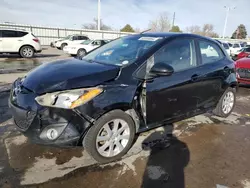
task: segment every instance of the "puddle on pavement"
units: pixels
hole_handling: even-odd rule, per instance
[[[42,63],[37,59],[17,59],[9,58],[2,61],[0,63],[0,74],[14,73],[19,72],[28,71],[36,67]]]
[[[74,157],[78,158],[82,157],[83,149],[81,148],[61,148],[51,147],[33,144],[28,141],[27,138],[21,135],[21,136],[14,137],[6,139],[5,142],[8,152],[10,159],[10,163],[12,167],[16,170],[21,170],[26,169],[33,166],[33,165],[37,158],[54,159],[55,159],[55,161],[56,165],[60,165],[66,163],[72,159]]]

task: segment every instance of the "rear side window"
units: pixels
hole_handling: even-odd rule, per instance
[[[22,37],[28,34],[27,32],[18,31],[8,30],[2,30],[2,37],[7,38],[11,38],[16,37],[14,38],[18,37]]]
[[[89,38],[85,36],[79,36],[79,40],[88,40]]]
[[[250,48],[246,48],[245,51],[246,52],[250,52]]]
[[[7,30],[3,30],[2,33],[2,37],[7,38],[17,37],[17,31]]]
[[[16,32],[17,36],[18,37],[23,37],[29,33],[26,32],[18,31]]]
[[[224,58],[224,55],[222,51],[218,45],[212,42],[206,41],[199,41],[199,45],[201,53],[202,61],[203,64],[213,63],[218,61]]]

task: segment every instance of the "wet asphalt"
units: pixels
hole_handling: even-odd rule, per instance
[[[216,117],[210,114],[205,114],[183,121],[175,123],[173,126],[169,125],[139,135],[134,145],[127,155],[119,161],[110,164],[100,165],[93,161],[82,148],[66,148],[68,149],[48,147],[32,144],[23,136],[18,132],[12,122],[7,102],[9,93],[8,91],[0,92],[0,188],[30,187],[51,188],[58,187],[62,188],[97,187],[103,188],[110,187],[134,187],[153,187],[182,188],[186,187],[195,188],[220,188],[225,187],[250,188],[250,163],[249,159],[250,153],[250,87],[245,86],[241,86],[237,95],[237,103],[233,113],[226,119]]]

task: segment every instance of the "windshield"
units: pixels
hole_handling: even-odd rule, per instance
[[[87,45],[91,43],[93,41],[91,40],[86,40],[81,43],[82,44]]]
[[[229,49],[229,45],[227,43],[223,43],[223,45],[225,49]]]
[[[62,39],[64,40],[71,39],[69,38],[73,35],[69,35],[64,38]]]
[[[132,63],[137,59],[147,52],[151,47],[163,40],[163,38],[161,37],[148,37],[140,35],[130,35],[113,41],[95,50],[89,54],[84,57],[83,59],[89,61],[96,61],[102,63],[116,65],[120,66],[125,65]]]

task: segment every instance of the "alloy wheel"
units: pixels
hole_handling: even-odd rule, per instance
[[[80,57],[84,57],[86,54],[85,50],[79,50],[78,56]]]
[[[130,137],[130,129],[128,125],[124,120],[120,119],[115,119],[111,121],[110,121],[103,126],[100,130],[97,136],[96,141],[96,147],[99,154],[104,157],[113,157],[121,153],[128,144]]]
[[[222,104],[222,109],[223,113],[227,114],[230,113],[234,105],[234,93],[230,91],[228,92],[227,92],[223,99]]]
[[[33,55],[33,50],[31,48],[27,47],[25,47],[22,52],[25,57],[32,57]]]

